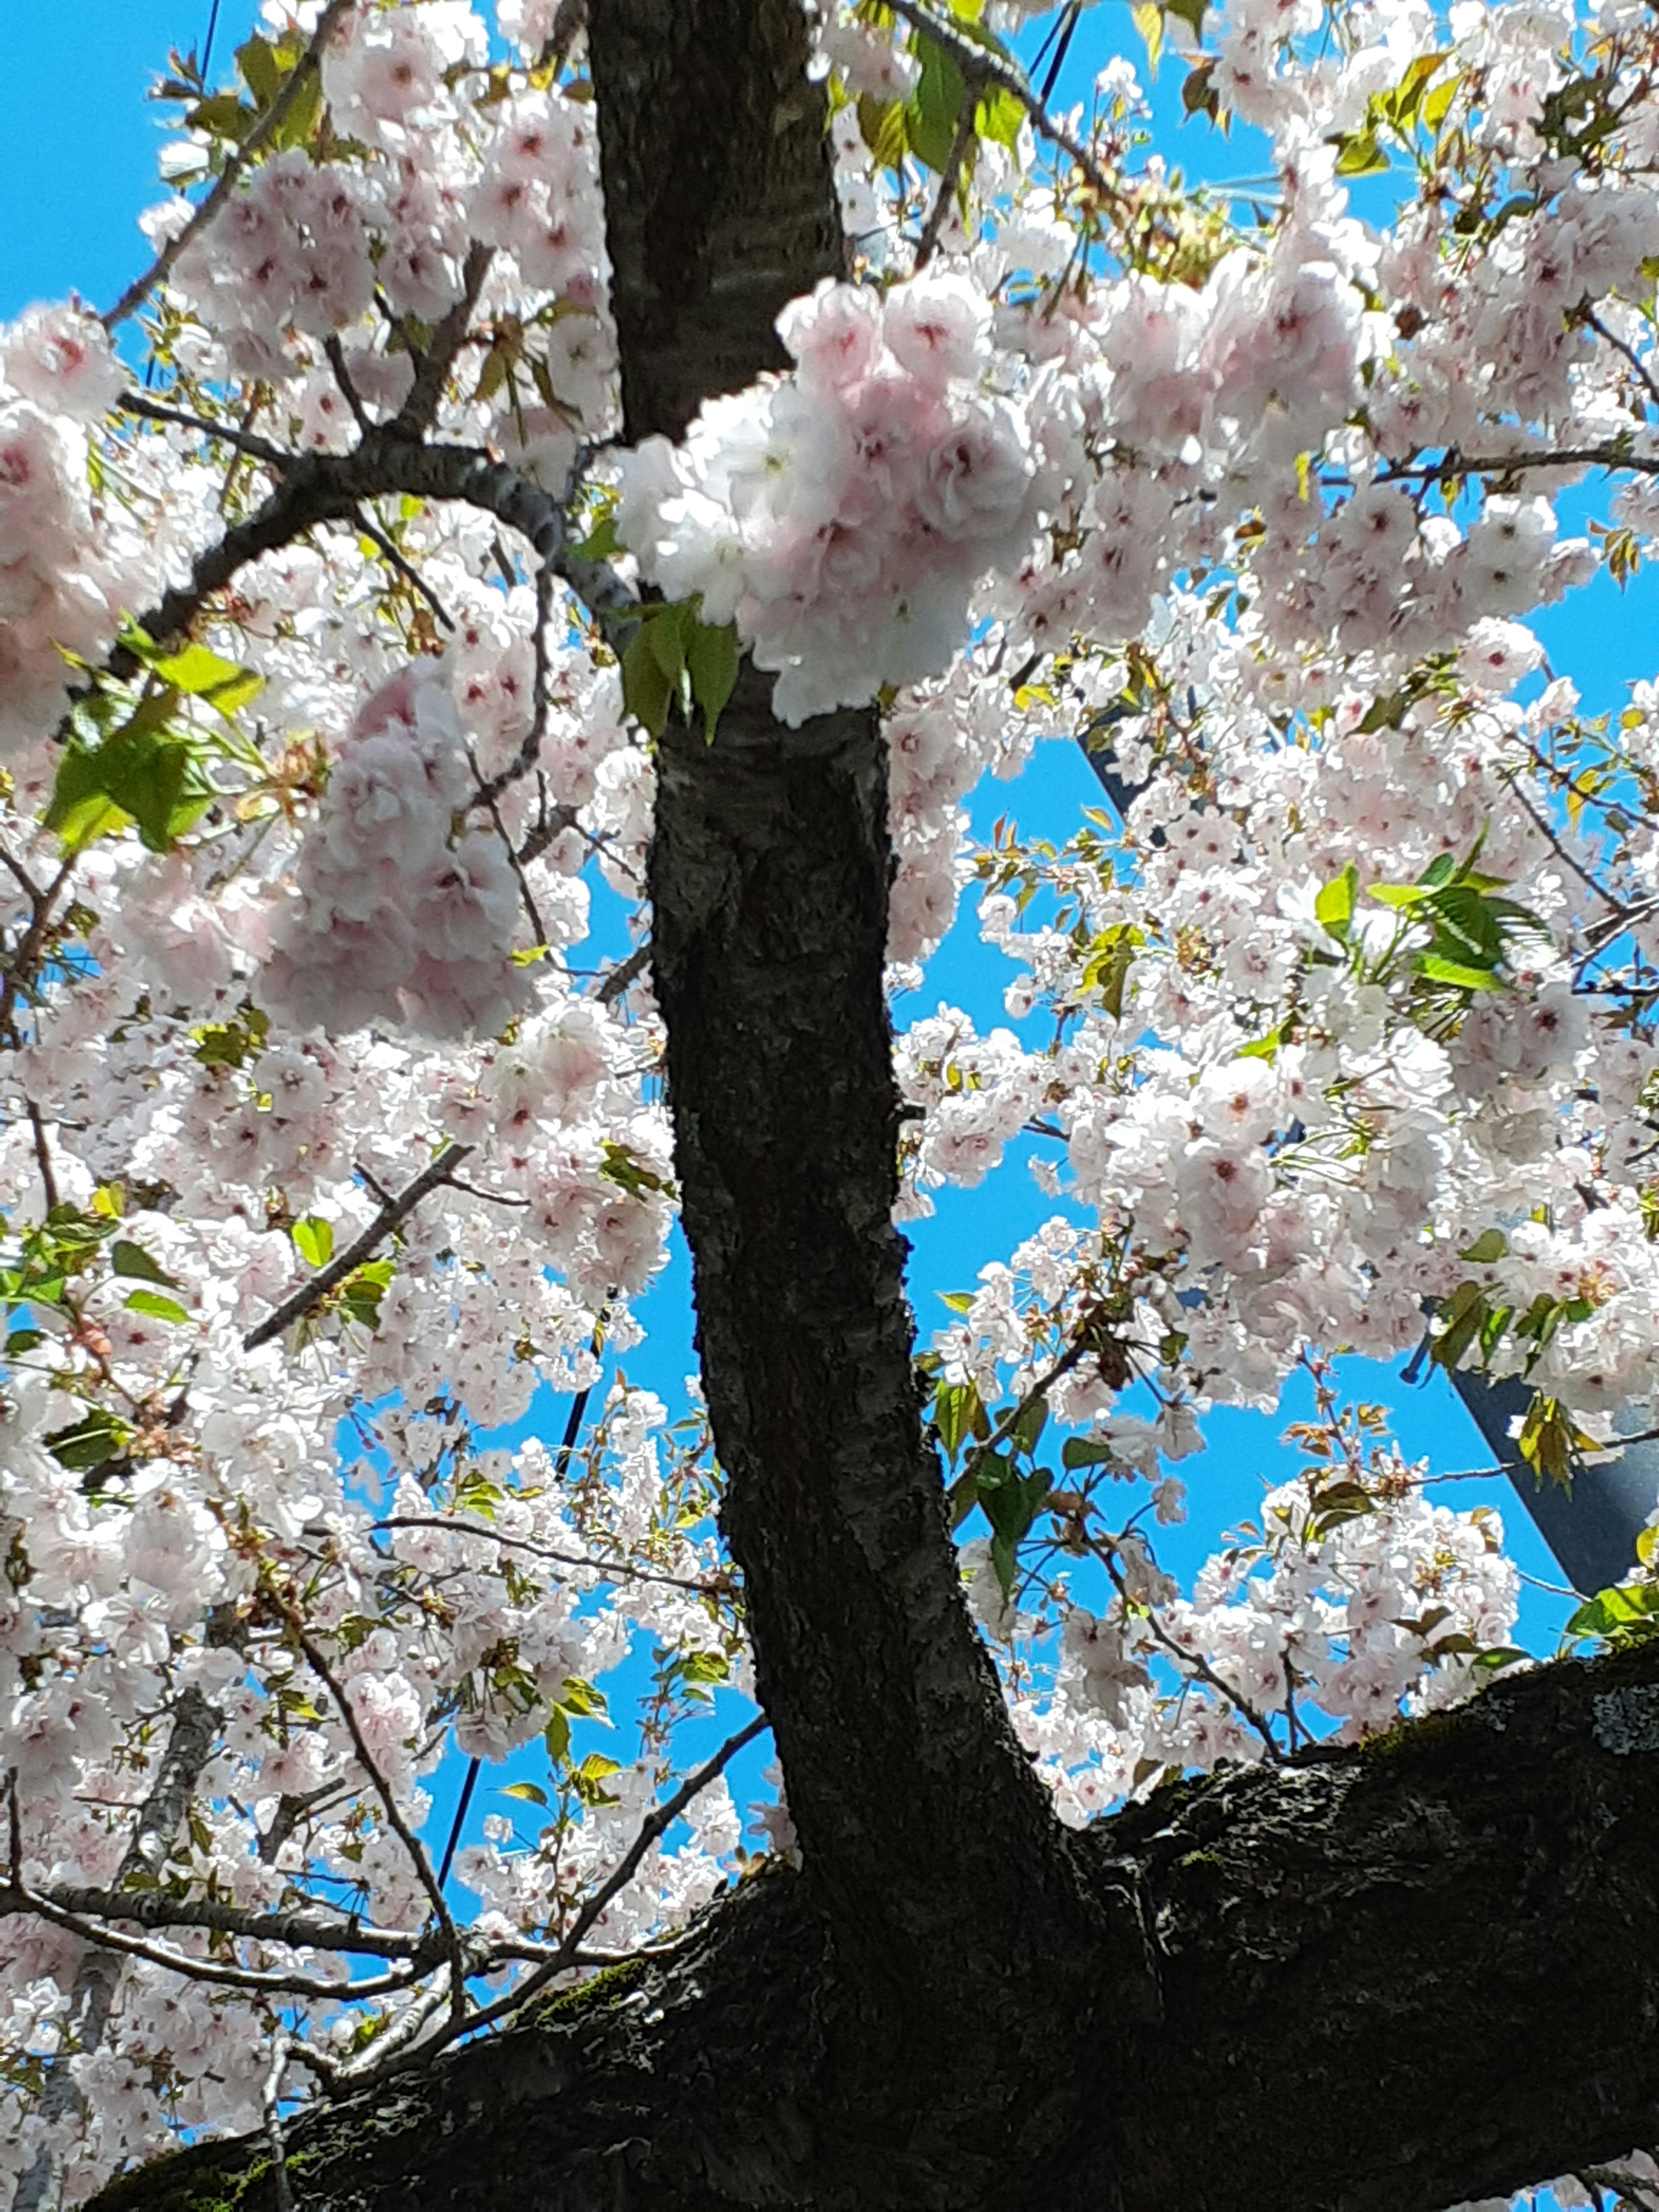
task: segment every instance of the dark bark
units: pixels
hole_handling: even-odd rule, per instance
[[[787,301],[842,271],[843,247],[831,182],[821,92],[806,82],[805,22],[798,6],[758,0],[592,0],[587,38],[600,114],[602,167],[628,438],[634,442],[656,432],[677,438],[705,398],[744,388],[762,371],[788,365],[772,323]]]
[[[765,1873],[716,1904],[672,1953],[602,1978],[512,2032],[294,2126],[289,2173],[298,2212],[448,2212],[498,2203],[524,2212],[702,2212],[745,2205],[1070,2212],[1426,2212],[1618,2154],[1659,2134],[1659,1953],[1650,1938],[1659,1905],[1659,1653],[1554,1667],[1503,1683],[1462,1711],[1280,1770],[1235,1771],[1164,1791],[1080,1838],[1091,1880],[1139,1902],[1150,1980],[1097,1956],[1095,2008],[1110,2033],[1010,2056],[1023,2097],[1060,2123],[1046,2161],[1012,2130],[1000,2161],[951,2136],[996,2084],[964,2071],[940,2103],[935,2052],[896,2053],[884,2114],[843,2072],[832,2023],[848,1996],[834,1939],[805,1876]],[[106,2191],[102,2212],[186,2212],[276,2203],[267,2148],[261,2139],[192,2151]],[[980,1943],[995,1904],[963,1907],[962,1947]],[[947,2055],[974,2039],[945,2033]]]

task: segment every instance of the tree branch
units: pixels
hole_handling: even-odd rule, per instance
[[[1659,1649],[1510,1675],[1468,1704],[1362,1745],[1304,1752],[1284,1768],[1235,1769],[1164,1790],[1083,1836],[1079,1856],[1102,1892],[1132,1896],[1145,1939],[1137,1960],[1101,1944],[1079,1962],[1093,1984],[1096,2016],[1073,2041],[1016,2041],[1004,2054],[1046,2118],[1051,2149],[1034,2167],[1022,2144],[988,2161],[963,2148],[957,2125],[992,2085],[975,2074],[919,2127],[913,2098],[927,2054],[902,2051],[890,2100],[909,2126],[887,2140],[847,2043],[866,2019],[810,1878],[774,1869],[727,1893],[678,1941],[416,2072],[289,2124],[289,2162],[299,2212],[349,2202],[357,2212],[446,2212],[493,2201],[543,2212],[610,2203],[659,2212],[717,2212],[762,2202],[827,2212],[1006,2207],[1124,2212],[1437,2212],[1451,2201],[1504,2197],[1548,2172],[1608,2167],[1659,2132],[1659,2054],[1640,2024],[1659,2012],[1659,1952],[1639,1937],[1659,1917]],[[262,2137],[200,2148],[106,2191],[102,2212],[186,2212],[230,2201],[258,2212],[271,2203]],[[1577,1993],[1570,2033],[1548,2033],[1565,1990]]]
[[[149,270],[135,281],[101,319],[105,330],[112,331],[134,313],[156,285],[165,281],[182,253],[211,223],[233,191],[239,179],[283,123],[311,76],[319,68],[321,55],[337,22],[349,11],[356,0],[328,0],[305,51],[268,108],[234,151],[228,155],[221,174],[179,233],[167,242]]]
[[[242,1339],[244,1350],[252,1350],[282,1335],[291,1324],[310,1312],[372,1256],[380,1240],[402,1222],[431,1191],[450,1180],[453,1172],[477,1146],[451,1142],[400,1192],[382,1205],[374,1219],[344,1251],[331,1260]]]

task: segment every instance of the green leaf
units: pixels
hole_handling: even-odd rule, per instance
[[[1144,4],[1132,4],[1130,11],[1133,21],[1142,36],[1147,49],[1149,70],[1155,79],[1164,44],[1164,8],[1155,0],[1144,0]]]
[[[1431,1347],[1431,1362],[1453,1373],[1480,1329],[1486,1314],[1484,1295],[1480,1285],[1466,1279],[1438,1308],[1438,1317],[1446,1324]]]
[[[954,1463],[963,1443],[972,1437],[988,1435],[989,1427],[975,1383],[971,1379],[958,1384],[942,1384],[935,1394],[933,1413],[933,1422],[949,1460]]]
[[[1386,171],[1389,166],[1388,157],[1382,152],[1373,126],[1369,124],[1360,129],[1338,137],[1329,141],[1339,148],[1334,173],[1341,176],[1355,176]]]
[[[125,1310],[137,1312],[152,1318],[175,1324],[186,1323],[190,1318],[186,1309],[177,1302],[157,1292],[141,1289],[130,1293],[125,1302]]]
[[[102,836],[118,834],[132,818],[107,796],[96,753],[72,742],[60,761],[48,807],[42,817],[43,826],[59,836],[68,854],[78,853]]]
[[[1627,1648],[1659,1636],[1659,1584],[1634,1583],[1605,1589],[1573,1613],[1565,1626],[1569,1637],[1600,1636],[1617,1648]]]
[[[556,1705],[553,1709],[544,1733],[550,1756],[556,1765],[562,1765],[568,1756],[571,1744],[570,1719],[562,1709]]]
[[[323,1217],[306,1216],[291,1224],[289,1234],[296,1249],[311,1266],[320,1269],[327,1264],[333,1252],[334,1235],[331,1224]]]
[[[911,42],[921,63],[921,77],[905,112],[909,149],[927,166],[939,174],[945,172],[964,98],[964,82],[956,61],[938,41],[918,33]]]
[[[532,1803],[544,1808],[548,1807],[550,1802],[546,1794],[538,1784],[526,1780],[500,1786],[498,1794],[519,1801]]]
[[[1460,1254],[1464,1260],[1479,1264],[1490,1264],[1505,1256],[1509,1249],[1507,1239],[1502,1231],[1494,1227],[1485,1230],[1471,1246]]]
[[[200,742],[167,728],[179,695],[170,686],[140,702],[125,724],[94,749],[72,742],[60,763],[53,794],[43,820],[73,851],[125,825],[107,811],[112,806],[137,824],[145,846],[156,852],[168,852],[217,795],[206,775]]]
[[[1580,1451],[1601,1449],[1595,1439],[1579,1428],[1561,1401],[1541,1392],[1532,1398],[1518,1440],[1517,1450],[1540,1479],[1547,1476],[1564,1489],[1571,1490],[1576,1456]]]
[[[1064,1441],[1061,1451],[1062,1465],[1068,1472],[1087,1467],[1112,1464],[1116,1456],[1112,1446],[1103,1440],[1085,1437],[1072,1437]]]
[[[571,1775],[572,1784],[580,1802],[589,1808],[614,1805],[619,1802],[615,1794],[603,1788],[604,1780],[620,1771],[620,1762],[597,1753],[588,1754]]]
[[[1315,916],[1329,933],[1343,942],[1347,939],[1357,894],[1358,877],[1355,865],[1350,861],[1337,878],[1322,886],[1315,901]]]
[[[279,60],[275,46],[264,39],[255,34],[234,51],[238,71],[262,107],[268,106],[278,94],[288,73]]]
[[[603,1693],[594,1686],[581,1677],[569,1676],[565,1679],[561,1697],[556,1701],[559,1707],[568,1714],[580,1717],[606,1717],[608,1711],[607,1702]]]
[[[1012,149],[1017,149],[1026,112],[1022,102],[1003,86],[988,88],[980,98],[975,112],[975,130],[981,139],[1001,143]]]
[[[46,1448],[61,1464],[71,1471],[84,1472],[122,1455],[134,1431],[117,1417],[100,1408],[95,1408],[82,1419],[44,1437]]]
[[[1136,950],[1144,944],[1144,933],[1133,924],[1120,923],[1109,926],[1093,939],[1081,972],[1081,988],[1099,991],[1102,1007],[1115,1019],[1121,1019],[1123,994]]]
[[[1474,991],[1500,990],[1506,988],[1503,977],[1489,969],[1477,968],[1431,953],[1415,955],[1413,963],[1413,970],[1425,980]]]
[[[665,729],[674,695],[673,685],[652,644],[653,623],[642,623],[627,646],[622,658],[623,699],[626,708],[653,738],[659,738]]]
[[[264,679],[256,672],[221,657],[203,646],[191,644],[179,654],[155,659],[151,665],[161,679],[184,695],[202,698],[228,720],[231,718],[262,690]]]
[[[732,696],[737,680],[741,651],[734,623],[715,627],[698,623],[694,629],[684,656],[694,700],[703,712],[707,742],[713,744],[720,715]]]
[[[1048,1419],[1048,1408],[1042,1400],[1036,1399],[1024,1406],[1017,1416],[1010,1431],[1010,1438],[1017,1450],[1030,1455],[1034,1453]]]
[[[175,1279],[167,1273],[152,1257],[136,1243],[127,1239],[116,1239],[111,1249],[112,1265],[116,1276],[176,1288]]]

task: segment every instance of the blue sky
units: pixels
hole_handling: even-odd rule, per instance
[[[37,299],[62,299],[74,290],[96,307],[107,306],[149,257],[136,216],[161,196],[155,155],[169,133],[167,112],[146,105],[144,92],[172,46],[201,46],[212,0],[0,0],[7,65],[0,90],[0,319]],[[941,1193],[937,1218],[914,1231],[913,1292],[923,1341],[945,1316],[937,1293],[969,1286],[985,1260],[1003,1256],[1054,1209],[1016,1160],[979,1191]],[[1159,1536],[1160,1557],[1185,1578],[1237,1521],[1255,1512],[1265,1483],[1285,1480],[1297,1462],[1277,1441],[1283,1421],[1309,1410],[1295,1395],[1276,1419],[1223,1411],[1211,1419],[1209,1452],[1181,1468],[1191,1485],[1189,1524]],[[1620,703],[1626,682],[1644,672],[1643,643],[1659,632],[1652,578],[1644,575],[1624,598],[1605,577],[1538,623],[1556,667],[1576,675],[1592,710]],[[1413,1390],[1388,1370],[1350,1362],[1351,1394],[1389,1403],[1407,1455],[1428,1455],[1439,1472],[1480,1466],[1485,1456],[1473,1426],[1440,1376]],[[1052,744],[1016,785],[988,783],[970,804],[980,833],[1006,812],[1029,831],[1063,838],[1099,791],[1075,747]],[[1153,88],[1158,142],[1174,166],[1218,180],[1261,173],[1264,143],[1252,132],[1226,142],[1204,121],[1185,122],[1179,104],[1182,64],[1168,61]],[[677,1407],[690,1357],[687,1262],[680,1249],[645,1308],[653,1339],[623,1364]],[[962,931],[935,960],[921,994],[899,1009],[905,1016],[950,998],[987,1028],[1003,1019],[1000,993],[1012,969]],[[1112,5],[1086,15],[1060,86],[1060,99],[1085,97],[1090,80],[1121,39],[1139,64],[1146,58],[1126,9]],[[1496,1478],[1455,1492],[1458,1504],[1492,1504],[1504,1513],[1515,1555],[1525,1571],[1553,1583],[1559,1575],[1505,1483]],[[216,75],[256,19],[255,0],[222,0],[216,38]],[[1522,1634],[1535,1647],[1547,1644],[1568,1607],[1533,1591],[1523,1609]],[[563,1423],[562,1406],[546,1409],[556,1431]],[[490,1806],[482,1792],[468,1830]]]

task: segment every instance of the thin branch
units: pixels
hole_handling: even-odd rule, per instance
[[[478,788],[472,805],[484,804],[501,842],[520,889],[520,897],[532,930],[532,942],[536,947],[545,947],[549,942],[546,928],[537,905],[520,855],[515,848],[501,814],[496,796],[498,779],[486,784],[481,774],[474,749],[469,743],[466,754]]]
[[[408,1987],[416,1977],[410,1971],[395,1972],[359,1982],[321,1978],[280,1970],[262,1970],[237,1967],[173,1950],[169,1947],[131,1936],[111,1926],[64,1911],[15,1878],[1,1895],[7,1912],[28,1912],[65,1929],[92,1945],[143,1960],[188,1978],[226,1987],[274,1995],[330,2002],[381,1996]]]
[[[587,0],[561,0],[550,32],[533,64],[537,72],[549,70],[556,77],[577,35],[586,27]]]
[[[9,1886],[0,1886],[0,1912],[33,1911],[44,1904],[85,1922],[96,1919],[126,1923],[151,1933],[191,1926],[263,1943],[374,1957],[424,1966],[440,1964],[443,1955],[431,1934],[411,1935],[362,1923],[354,1913],[325,1918],[319,1914],[340,1911],[325,1900],[311,1907],[262,1911],[211,1898],[181,1899],[157,1890],[126,1890],[51,1885],[17,1896]]]
[[[1052,118],[1022,71],[961,35],[953,26],[914,0],[888,0],[893,12],[939,46],[951,58],[970,89],[990,84],[1011,94],[1025,110],[1036,132],[1066,155],[1076,166],[1101,199],[1109,204],[1121,204],[1122,196],[1101,168],[1092,154]]]
[[[341,1255],[337,1255],[243,1338],[243,1349],[252,1351],[280,1336],[291,1324],[312,1310],[371,1256],[382,1238],[402,1222],[430,1192],[448,1181],[454,1169],[477,1148],[475,1145],[447,1143],[443,1150],[398,1195],[382,1206],[374,1218]]]
[[[293,2191],[288,2171],[285,2139],[280,2114],[281,2087],[290,2055],[291,2040],[286,2030],[277,2032],[273,2038],[270,2066],[264,2086],[262,2100],[264,2132],[270,2150],[276,2185],[278,2212],[295,2212]]]
[[[1147,1605],[1141,1613],[1155,1639],[1176,1661],[1213,1690],[1245,1720],[1261,1738],[1272,1762],[1281,1762],[1284,1753],[1265,1718],[1198,1653],[1188,1650],[1164,1629],[1154,1608]],[[1116,1565],[1115,1550],[1109,1542],[1097,1547],[1095,1555],[1100,1559],[1127,1612],[1132,1601],[1126,1583]]]
[[[395,1796],[369,1749],[355,1709],[325,1655],[305,1628],[297,1611],[289,1616],[295,1637],[309,1664],[328,1688],[353,1743],[356,1755],[380,1799],[391,1827],[404,1846],[418,1879],[431,1904],[450,1959],[460,1962],[461,1940],[423,1848],[398,1805]]]
[[[438,594],[386,532],[361,507],[354,511],[350,520],[375,545],[386,562],[423,598],[438,623],[447,630],[453,632],[457,625]]]
[[[365,436],[371,434],[375,426],[368,413],[352,378],[337,335],[331,333],[324,339],[324,350],[337,385],[346,402],[361,434]]]
[[[957,122],[934,201],[917,246],[914,272],[920,273],[933,258],[958,187],[962,169],[975,136],[975,120],[979,95],[975,85],[965,83]]]
[[[1632,347],[1609,330],[1589,305],[1584,303],[1578,311],[1577,319],[1593,331],[1625,359],[1645,390],[1650,401],[1659,407],[1659,386],[1647,366],[1638,356]]]
[[[252,433],[156,402],[137,390],[124,393],[116,402],[118,409],[149,420],[188,428],[239,450],[279,473],[292,465],[299,456]]]
[[[149,271],[134,282],[101,319],[105,329],[112,331],[138,308],[155,286],[166,280],[179,257],[211,223],[229,197],[243,172],[280,129],[313,74],[319,68],[321,55],[337,22],[349,12],[356,0],[327,0],[306,50],[269,107],[235,150],[228,154],[219,178],[179,233],[167,243]]]
[[[534,671],[531,726],[515,757],[480,791],[479,799],[490,805],[510,784],[526,774],[536,763],[545,732],[550,702],[550,661],[546,635],[550,620],[554,574],[552,563],[544,556],[536,575],[536,612],[533,643]]]
[[[46,934],[53,907],[74,866],[76,856],[67,856],[42,896],[37,900],[31,921],[6,967],[0,991],[0,1034],[16,1042],[13,1016],[20,990],[25,988],[25,978]]]
[[[388,428],[403,441],[417,441],[434,421],[451,368],[465,339],[477,302],[493,258],[493,248],[476,241],[471,245],[463,267],[461,295],[438,324],[427,347],[417,356],[414,381],[403,405]]]
[[[648,940],[635,950],[605,981],[595,995],[599,1004],[609,1006],[622,997],[637,978],[647,971],[650,964],[651,947]]]
[[[569,1968],[585,1936],[601,1917],[611,1901],[632,1880],[647,1852],[699,1793],[720,1773],[734,1755],[771,1725],[763,1712],[732,1737],[670,1797],[647,1816],[628,1851],[610,1876],[581,1908],[571,1929],[551,1955],[515,1990],[467,2018],[464,2029],[468,2034],[516,2011],[555,1978]],[[434,2055],[459,2032],[453,2028],[424,2050],[422,2056]]]
[[[24,1094],[24,1103],[33,1134],[34,1148],[48,1213],[55,1211],[60,1201],[45,1124],[40,1109],[33,1098]]]
[[[1387,465],[1374,480],[1382,483],[1413,480],[1425,483],[1453,480],[1473,475],[1504,477],[1534,469],[1595,467],[1625,469],[1650,476],[1659,476],[1659,456],[1638,454],[1627,450],[1622,440],[1604,447],[1570,448],[1552,452],[1468,457],[1453,451],[1442,462],[1415,464],[1395,463]]]

